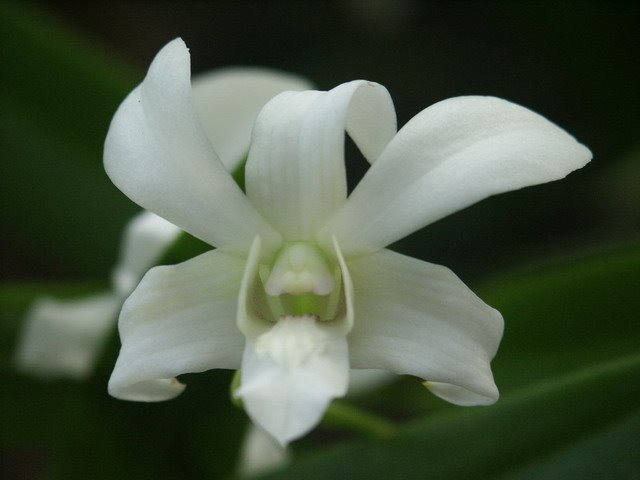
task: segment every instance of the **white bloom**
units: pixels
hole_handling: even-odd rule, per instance
[[[66,377],[80,379],[85,377],[92,371],[100,349],[113,326],[122,303],[135,287],[143,275],[157,260],[177,237],[180,231],[176,226],[149,212],[142,212],[134,217],[127,225],[123,237],[121,254],[112,276],[112,290],[108,292],[71,300],[61,300],[45,297],[36,300],[27,313],[15,353],[16,367],[22,371],[44,377]]]
[[[426,379],[426,386],[444,399],[464,405],[493,403],[499,396],[489,367],[504,330],[501,315],[474,295],[450,270],[383,249],[386,245],[434,221],[493,194],[558,179],[587,164],[592,154],[572,137],[542,117],[522,107],[493,97],[457,97],[428,107],[396,133],[395,113],[388,92],[380,85],[364,81],[348,82],[329,91],[284,92],[267,103],[254,123],[246,169],[246,196],[234,182],[217,153],[212,130],[198,119],[190,82],[189,53],[180,38],[169,43],[155,58],[144,81],[124,101],[113,119],[105,144],[105,167],[113,182],[134,201],[217,248],[181,264],[151,269],[124,305],[119,322],[122,348],[109,384],[110,394],[123,399],[155,401],[173,398],[185,389],[175,375],[215,368],[242,369],[238,392],[252,420],[283,444],[308,432],[321,418],[330,400],[346,393],[350,368],[377,368]],[[372,166],[352,194],[347,198],[343,149],[345,130]]]

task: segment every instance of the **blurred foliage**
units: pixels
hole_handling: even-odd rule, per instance
[[[265,64],[302,73],[324,88],[358,77],[379,81],[391,89],[401,124],[427,105],[451,95],[496,94],[526,105],[556,121],[594,150],[595,162],[566,180],[492,198],[443,220],[393,246],[407,254],[444,264],[476,284],[479,295],[506,316],[505,337],[493,367],[503,398],[493,407],[467,409],[454,407],[428,394],[415,379],[405,378],[357,401],[358,405],[400,423],[399,434],[386,441],[364,440],[326,426],[293,445],[295,460],[290,468],[269,478],[465,478],[544,479],[633,478],[640,476],[640,458],[631,445],[640,435],[640,420],[637,401],[640,370],[639,345],[640,221],[638,118],[640,91],[637,86],[638,5],[631,2],[356,2],[271,2],[193,2],[179,8],[172,2],[40,3],[0,2],[0,145],[2,157],[0,188],[4,285],[0,289],[0,371],[2,378],[0,420],[3,478],[222,478],[232,476],[246,419],[227,398],[231,372],[213,371],[184,378],[189,387],[179,399],[161,404],[138,404],[113,400],[104,388],[119,347],[115,330],[94,376],[87,383],[44,382],[13,372],[11,358],[21,318],[30,302],[39,295],[78,297],[103,287],[116,256],[120,230],[137,208],[111,184],[102,169],[102,143],[113,111],[142,75],[153,54],[168,40],[181,34],[192,50],[194,71],[234,63]],[[172,264],[206,250],[206,246],[185,234],[162,260]],[[348,143],[351,181],[362,175],[365,163]]]

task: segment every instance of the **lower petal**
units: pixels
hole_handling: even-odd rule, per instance
[[[241,386],[236,393],[244,402],[244,406],[253,421],[284,445],[306,433],[319,423],[331,399],[345,395],[348,386],[349,372],[348,348],[345,337],[334,334],[311,316],[283,317],[267,332],[254,339],[247,341],[243,358]]]
[[[385,249],[374,254],[358,258],[349,262],[354,288],[356,322],[348,338],[351,361],[354,368],[376,368],[390,370],[400,374],[410,374],[429,381],[427,387],[446,400],[462,405],[494,403],[498,396],[489,363],[495,354],[502,335],[503,323],[501,315],[483,302],[457,277],[447,268],[407,257]]]
[[[125,303],[119,319],[119,325],[122,347],[109,383],[109,393],[117,398],[142,401],[157,401],[170,399],[181,393],[184,388],[174,377],[179,374],[203,371],[214,368],[239,368],[245,338],[237,328],[235,322],[238,292],[244,268],[245,260],[214,250],[177,265],[157,267],[149,271]]]

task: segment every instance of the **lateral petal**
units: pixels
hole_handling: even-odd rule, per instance
[[[379,84],[363,81],[353,81],[339,86],[327,92],[311,91],[282,93],[267,103],[258,116],[254,128],[245,172],[247,193],[252,202],[267,220],[288,240],[309,240],[346,198],[346,184],[344,160],[344,135],[346,129],[365,156],[372,161],[377,157],[395,133],[396,127],[394,108],[387,90]]]
[[[252,206],[228,173],[214,151],[198,119],[193,102],[190,80],[190,56],[182,39],[176,39],[165,46],[155,57],[143,82],[121,104],[113,119],[105,142],[104,157],[105,168],[113,183],[135,202],[188,232],[214,246],[244,253],[257,233],[267,245],[279,243],[279,236]]]
[[[400,130],[352,193],[345,205],[321,231],[319,237],[323,245],[331,245],[331,235],[337,235],[346,256],[375,251],[443,217],[492,195],[558,179],[583,166],[591,159],[591,152],[563,130],[539,115],[525,108],[498,98],[470,96],[447,99],[432,106],[417,115]]]
[[[373,368],[393,371],[399,374],[409,374],[436,383],[430,386],[434,393],[457,404],[488,404],[497,400],[498,395],[489,364],[497,350],[503,331],[503,320],[498,312],[484,303],[447,268],[408,257],[386,250],[360,257],[348,262],[354,286],[356,321],[348,338],[351,363],[354,368]],[[447,389],[441,384],[450,384],[451,388]]]
[[[244,343],[244,335],[237,329],[235,320],[238,294],[245,263],[242,259],[214,250],[177,265],[156,267],[150,270],[124,304],[119,320],[119,329],[122,347],[109,383],[109,393],[116,398],[143,401],[158,401],[172,398],[181,393],[184,388],[174,377],[179,374],[203,371],[214,368],[239,369]]]
[[[108,333],[115,324],[117,314],[122,300],[114,294],[100,294],[78,300],[58,300],[50,298],[42,298],[35,301],[26,315],[22,332],[18,342],[15,357],[16,366],[21,371],[44,377],[83,379],[89,375],[94,366],[103,343]]]
[[[265,68],[247,67],[234,67],[194,76],[192,83],[195,106],[204,130],[227,171],[232,172],[237,168],[248,153],[252,128],[258,114],[264,105],[272,98],[281,92],[306,90],[312,87],[307,80],[297,76]]]

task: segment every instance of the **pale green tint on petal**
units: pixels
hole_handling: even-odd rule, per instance
[[[493,380],[490,363],[497,350],[503,331],[503,322],[501,314],[481,301],[458,277],[445,267],[428,263],[385,250],[349,261],[349,267],[354,285],[354,308],[358,315],[353,329],[348,337],[351,363],[354,368],[378,368],[416,376],[429,381],[450,384],[460,388],[458,393],[469,392],[467,397],[450,395],[447,399],[462,404],[490,403],[498,399],[498,391]]]
[[[340,333],[345,335],[351,331],[353,327],[355,314],[354,309],[354,292],[353,281],[350,272],[339,245],[337,239],[333,236],[333,248],[340,268],[342,285],[342,290],[336,318],[333,321],[333,327]]]
[[[562,178],[574,170],[583,167],[591,158],[591,152],[563,130],[539,115],[525,108],[498,98],[468,96],[444,100],[422,111],[400,130],[356,188],[344,206],[322,231],[319,237],[323,245],[329,245],[331,235],[337,236],[346,255],[375,251],[439,219],[492,195]]]
[[[243,477],[260,475],[286,465],[290,461],[290,456],[288,450],[284,448],[271,436],[263,430],[252,423],[250,423],[244,438],[240,453],[240,459],[238,467],[238,473]]]
[[[112,121],[105,144],[104,158],[106,171],[115,185],[135,202],[188,232],[214,246],[241,252],[246,251],[256,234],[261,234],[264,243],[274,246],[279,243],[279,235],[271,228],[251,205],[218,158],[201,125],[194,107],[190,81],[190,57],[184,42],[177,38],[164,47],[155,57],[143,82],[121,104]]]
[[[122,300],[114,294],[101,294],[78,300],[58,300],[47,298],[36,300],[27,313],[21,335],[18,340],[15,355],[16,366],[20,371],[44,377],[81,379],[86,377],[93,369],[101,347],[107,334],[115,324],[117,314]]]
[[[244,260],[214,250],[177,265],[156,267],[150,270],[124,304],[119,321],[119,328],[122,347],[109,383],[109,393],[115,397],[128,400],[155,401],[170,399],[181,393],[184,387],[172,378],[177,375],[217,368],[239,369],[245,338],[235,325],[237,299],[245,264]]]
[[[258,114],[264,105],[272,98],[281,92],[307,90],[313,87],[307,80],[297,76],[265,68],[247,67],[234,67],[193,76],[192,84],[195,106],[203,127],[218,156],[228,171],[232,172],[237,168],[248,153],[252,128]]]
[[[336,334],[323,323],[310,316],[282,318],[267,332],[253,340],[247,339],[242,364],[241,386],[235,394],[243,400],[246,411],[253,421],[284,445],[308,432],[319,423],[331,400],[345,395],[348,386],[349,368],[348,348],[346,338]]]
[[[137,215],[127,224],[123,237],[120,257],[118,263],[114,269],[112,276],[114,290],[124,299],[133,290],[147,270],[153,266],[167,249],[177,238],[181,231],[178,227],[150,212],[144,211]]]
[[[310,240],[327,219],[345,200],[347,194],[344,159],[345,128],[367,159],[374,161],[395,133],[396,125],[394,108],[387,90],[380,85],[364,81],[354,81],[339,86],[327,92],[311,91],[282,93],[270,101],[259,114],[254,127],[246,169],[246,182],[247,194],[256,207],[287,240]]]
[[[259,272],[260,263],[262,248],[260,237],[256,237],[252,243],[244,269],[239,291],[237,298],[237,312],[236,321],[238,330],[248,338],[255,338],[269,330],[273,325],[277,319],[273,315]]]
[[[260,275],[260,264],[262,251],[260,238],[256,237],[250,249],[244,272],[238,297],[237,321],[238,329],[248,338],[254,339],[271,329],[280,316],[287,313],[277,301],[277,297],[267,295],[263,280]],[[340,250],[337,242],[334,238],[333,252],[338,262],[336,283],[328,301],[329,305],[323,316],[324,328],[332,330],[335,335],[345,335],[353,328],[354,319],[353,296],[353,283],[346,264]]]

